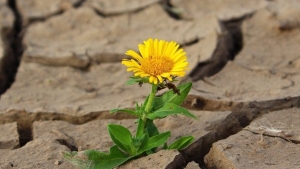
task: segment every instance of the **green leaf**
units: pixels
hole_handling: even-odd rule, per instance
[[[124,84],[129,85],[131,85],[139,83],[147,83],[149,81],[147,77],[141,78],[143,77],[139,77],[133,76],[135,77],[130,77],[130,79]]]
[[[160,97],[156,97],[154,100],[154,105],[153,103],[152,111],[155,111],[160,108],[167,103],[173,103],[179,105],[181,105],[185,99],[189,92],[192,86],[192,83],[190,82],[183,84],[177,87],[177,89],[179,89],[181,94],[180,95],[174,94],[172,90],[170,90],[165,93]]]
[[[138,124],[137,128],[136,135],[137,138],[141,137],[144,133],[145,126],[144,122],[140,117],[138,120]]]
[[[149,99],[150,93],[146,98],[143,104],[142,105],[141,109],[144,111],[146,105],[147,105]]]
[[[194,140],[194,137],[192,136],[186,136],[182,137],[173,142],[168,148],[169,149],[175,149],[180,150],[186,147],[191,144]]]
[[[165,150],[169,148],[168,147],[167,143],[165,143],[162,148],[163,149]]]
[[[152,120],[160,118],[163,118],[169,115],[179,114],[187,116],[192,118],[197,119],[197,117],[195,116],[186,109],[178,105],[171,103],[166,103],[164,106],[152,113],[148,114],[147,113],[147,118],[151,119]]]
[[[111,169],[122,164],[132,158],[123,153],[116,145],[112,147],[111,147],[109,153],[100,152],[95,150],[88,150],[80,152],[63,152],[63,155],[67,161],[68,161],[74,165],[83,169]]]
[[[159,134],[158,128],[156,126],[153,122],[153,120],[147,119],[146,124],[146,129],[148,138],[151,137],[152,137]],[[154,153],[156,151],[156,147],[152,149],[147,151],[146,153],[149,155],[150,154]]]
[[[84,169],[89,169],[94,168],[95,164],[94,161],[92,161],[88,160],[88,156],[82,152],[78,152],[72,151],[74,152],[62,152],[62,154],[66,161],[70,162],[73,165],[79,168]]]
[[[125,84],[127,85],[131,85],[136,84],[138,83],[135,78],[132,78],[132,76],[128,81],[127,80]]]
[[[126,113],[136,116],[138,116],[138,113],[136,111],[128,109],[113,109],[109,112],[112,113],[122,112]]]
[[[159,132],[156,126],[153,122],[153,120],[147,119],[146,124],[146,128],[147,132],[149,135],[149,137],[155,136],[155,135],[159,134]]]
[[[108,126],[108,130],[111,138],[116,145],[120,148],[126,152],[127,152],[132,155],[134,153],[132,149],[132,136],[129,130],[126,128],[120,125],[113,124],[109,124]]]
[[[170,131],[166,132],[165,132],[154,136],[149,138],[150,139],[145,139],[145,140],[142,144],[139,150],[138,149],[138,154],[140,154],[147,151],[157,147],[165,143],[170,136]]]
[[[154,153],[156,152],[152,149],[145,152],[148,156],[149,155]]]
[[[126,128],[120,125],[114,124],[108,124],[108,129],[110,134],[118,140],[122,142],[123,144],[130,145],[132,140],[132,136],[129,130]]]

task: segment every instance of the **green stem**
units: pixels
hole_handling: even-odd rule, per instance
[[[146,116],[149,112],[150,113],[154,100],[157,90],[157,85],[153,84],[152,85],[152,89],[150,95],[149,93],[149,97],[145,107],[145,111],[143,115],[143,118],[142,118],[145,123],[146,123]]]
[[[145,107],[145,112],[148,114],[150,111],[152,107],[153,103],[156,93],[157,89],[157,85],[152,84],[154,85],[152,85],[152,90],[149,96],[147,103]]]

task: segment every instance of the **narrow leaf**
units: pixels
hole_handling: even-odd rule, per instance
[[[193,83],[189,82],[178,86],[177,89],[179,89],[181,94],[180,95],[174,94],[172,90],[170,90],[163,94],[164,95],[160,97],[156,97],[154,100],[154,102],[153,106],[152,111],[155,111],[160,108],[167,103],[173,103],[179,105],[181,105],[183,101],[184,101],[190,90],[192,86],[192,84]]]
[[[148,102],[150,94],[146,97],[146,98],[142,106],[143,111]]]
[[[160,118],[163,118],[169,115],[179,114],[187,116],[192,118],[197,119],[197,117],[195,116],[186,109],[178,105],[171,103],[166,103],[164,106],[154,112],[147,115],[147,119],[148,118],[152,120]]]
[[[131,85],[139,83],[147,83],[149,81],[148,78],[144,77],[146,78],[138,77],[137,77],[133,76],[135,77],[130,77],[130,79],[124,84],[129,85]]]
[[[137,84],[137,82],[138,84],[137,79],[131,78],[127,81],[126,82],[126,83],[124,84],[129,85]]]
[[[142,136],[144,132],[145,126],[144,122],[140,117],[138,120],[138,124],[136,133],[136,137],[138,138]]]
[[[170,136],[170,131],[166,132],[165,132],[154,136],[146,140],[143,143],[138,151],[139,154],[147,151],[157,147],[165,143]]]
[[[169,149],[175,149],[180,150],[186,147],[191,144],[194,140],[194,137],[192,136],[186,136],[182,137],[173,142],[168,148]]]

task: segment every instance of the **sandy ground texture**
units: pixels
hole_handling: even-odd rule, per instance
[[[131,75],[120,62],[125,56],[125,52],[130,49],[137,50],[137,45],[149,37],[177,41],[187,53],[190,68],[186,76],[178,81],[176,85],[189,81],[193,81],[193,87],[183,105],[199,118],[196,120],[181,116],[173,116],[155,121],[160,131],[172,130],[172,134],[169,143],[184,135],[194,135],[195,142],[181,151],[160,151],[152,155],[130,161],[118,168],[165,168],[169,169],[186,168],[190,169],[205,168],[241,169],[264,168],[299,168],[299,147],[300,137],[298,121],[300,117],[300,59],[299,55],[300,31],[300,0],[216,0],[212,1],[202,0],[121,0],[116,3],[106,0],[0,0],[0,61],[0,169],[20,168],[73,169],[72,165],[63,159],[61,152],[94,149],[106,151],[112,146],[106,127],[110,123],[122,124],[134,132],[136,127],[132,116],[120,113],[110,115],[109,110],[120,107],[132,108],[136,102],[142,102],[150,90],[150,85],[137,86],[125,86],[124,84]]]

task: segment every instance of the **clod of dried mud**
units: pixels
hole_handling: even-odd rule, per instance
[[[223,140],[214,143],[209,153],[206,155],[205,160],[208,168],[218,168],[222,169],[229,168],[235,169],[240,168],[256,168],[260,169],[267,168],[296,168],[299,164],[298,160],[300,150],[298,145],[300,136],[298,120],[300,115],[300,108],[292,108],[294,109],[289,109],[271,112],[254,121],[242,131]],[[295,140],[297,144],[292,144]]]

